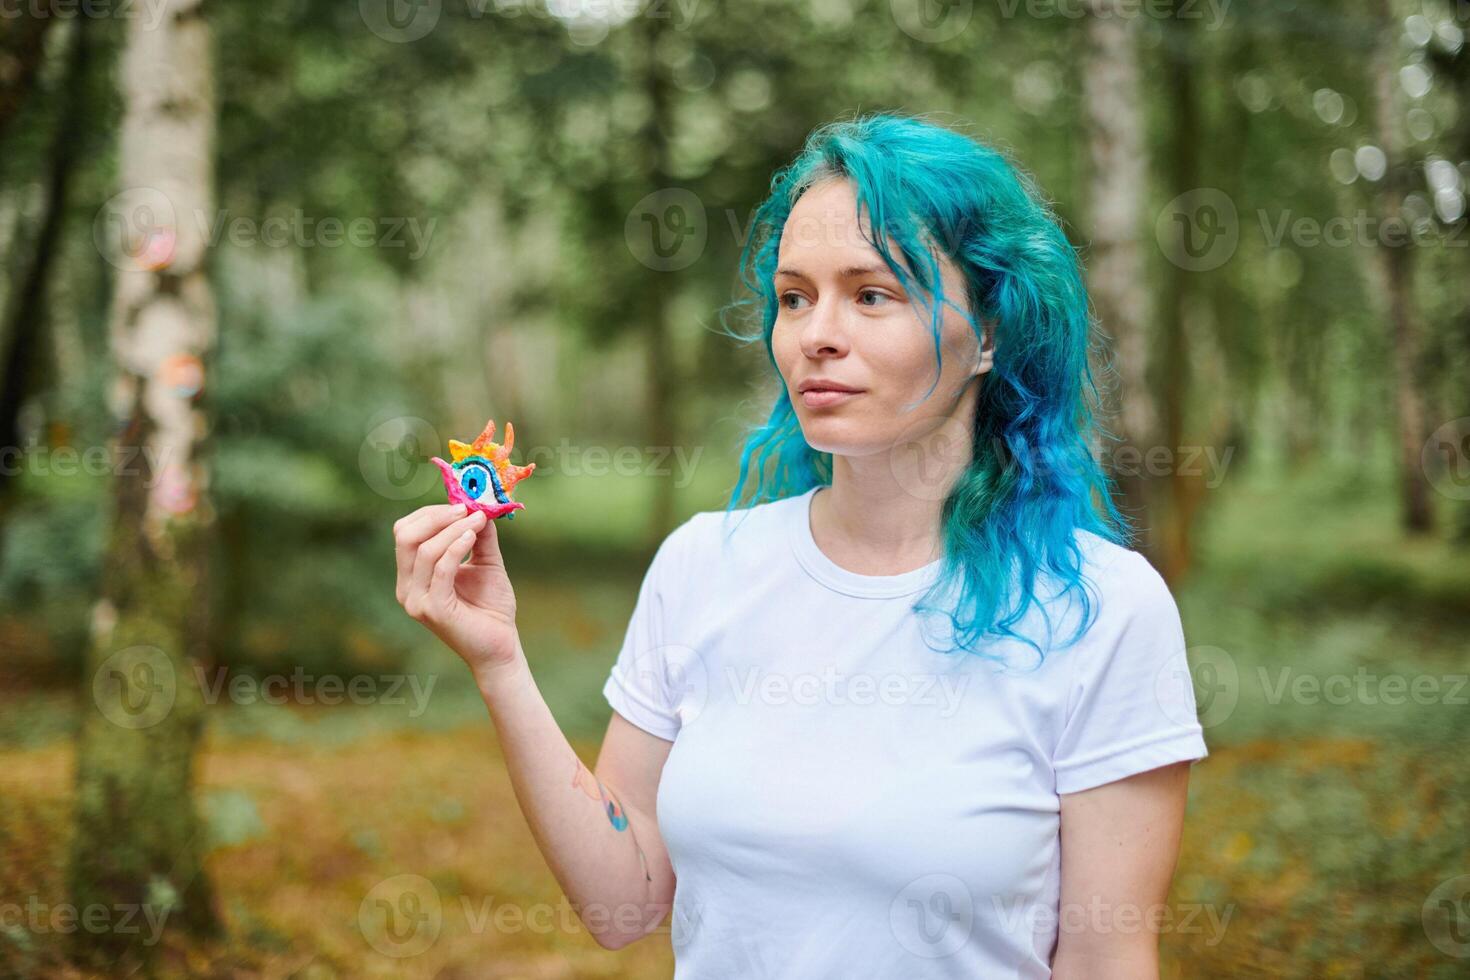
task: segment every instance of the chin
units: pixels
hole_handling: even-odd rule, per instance
[[[863,456],[882,451],[887,447],[874,438],[875,434],[870,428],[853,419],[841,419],[833,417],[821,418],[804,417],[797,414],[805,442],[814,450],[844,456]]]

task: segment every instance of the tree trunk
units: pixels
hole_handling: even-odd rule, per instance
[[[205,270],[206,244],[199,216],[213,214],[214,99],[210,34],[198,0],[163,0],[162,18],[151,28],[145,18],[131,18],[120,70],[124,114],[120,134],[119,167],[123,192],[111,202],[108,227],[120,234],[110,338],[117,373],[111,403],[118,417],[114,511],[105,558],[102,596],[94,610],[85,716],[79,744],[75,822],[68,886],[76,906],[150,906],[172,928],[205,935],[217,931],[211,891],[202,867],[200,823],[192,804],[193,762],[205,715],[193,666],[205,660],[203,545],[212,520],[200,443],[209,426],[195,399],[215,336],[215,309]],[[107,962],[146,951],[128,946],[135,935],[81,933],[80,956]]]
[[[1165,264],[1164,298],[1159,319],[1160,364],[1156,380],[1161,406],[1160,434],[1174,461],[1167,475],[1154,486],[1156,531],[1152,554],[1162,576],[1172,584],[1182,579],[1192,562],[1192,530],[1203,487],[1202,482],[1190,476],[1179,463],[1185,451],[1186,413],[1185,396],[1190,387],[1188,327],[1194,293],[1194,277],[1201,274],[1173,262]],[[1163,182],[1170,200],[1200,187],[1200,170],[1197,149],[1201,137],[1194,74],[1197,69],[1189,18],[1180,16],[1165,20],[1165,85],[1169,139]]]
[[[1136,48],[1136,17],[1121,16],[1116,0],[1089,0],[1090,15],[1086,22],[1088,44],[1083,69],[1084,105],[1089,137],[1091,230],[1089,290],[1100,326],[1111,339],[1112,371],[1100,366],[1099,375],[1105,386],[1105,410],[1121,440],[1113,451],[1112,477],[1117,481],[1120,510],[1138,525],[1140,547],[1149,550],[1148,489],[1143,468],[1118,450],[1146,451],[1153,441],[1158,423],[1146,377],[1148,316],[1140,226],[1149,169],[1144,144],[1145,127]]]
[[[647,332],[647,405],[651,443],[664,453],[672,450],[678,437],[673,405],[677,385],[667,321],[670,272],[652,268],[648,273],[643,327]],[[670,187],[668,135],[671,126],[670,87],[665,70],[658,57],[659,39],[666,17],[645,16],[639,19],[643,27],[644,84],[651,108],[643,140],[645,151],[645,172],[654,191],[662,191]],[[658,541],[674,528],[674,476],[654,474],[650,524],[651,540]]]
[[[1425,437],[1425,412],[1419,380],[1420,328],[1412,293],[1412,241],[1382,242],[1376,250],[1383,271],[1392,351],[1395,390],[1397,463],[1403,528],[1414,533],[1428,532],[1433,525],[1427,476],[1420,462]],[[1389,162],[1377,198],[1379,222],[1399,221],[1408,177],[1397,92],[1397,40],[1400,26],[1392,11],[1392,0],[1377,0],[1378,41],[1372,62],[1376,134]]]
[[[59,19],[45,5],[17,4],[1,8],[6,12],[0,15],[0,140],[25,103],[34,85],[36,75],[44,54],[45,37],[52,24]]]
[[[66,93],[51,147],[48,178],[41,219],[30,261],[25,267],[8,305],[0,335],[7,342],[0,377],[0,446],[20,446],[19,417],[36,373],[46,312],[46,289],[59,247],[77,148],[82,137],[90,34],[86,18],[78,17],[70,28],[67,71],[62,84]],[[0,529],[14,478],[12,470],[0,467]]]

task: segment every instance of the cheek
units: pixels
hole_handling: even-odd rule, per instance
[[[786,328],[779,321],[774,325],[770,343],[773,356],[784,380],[799,351],[797,342],[793,332]]]

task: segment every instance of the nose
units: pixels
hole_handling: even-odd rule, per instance
[[[802,352],[809,359],[840,357],[847,354],[849,347],[838,301],[833,294],[818,300],[803,324],[800,339]]]

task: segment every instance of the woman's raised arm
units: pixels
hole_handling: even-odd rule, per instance
[[[674,876],[658,832],[654,804],[662,767],[672,743],[647,734],[614,714],[603,744],[596,777],[583,764],[563,734],[535,684],[515,624],[515,597],[499,549],[496,525],[479,512],[466,514],[464,506],[436,505],[421,508],[393,525],[398,571],[397,598],[409,614],[439,636],[470,666],[497,731],[516,795],[529,827],[552,871],[589,932],[606,948],[619,948],[647,934],[664,919],[672,903]]]

